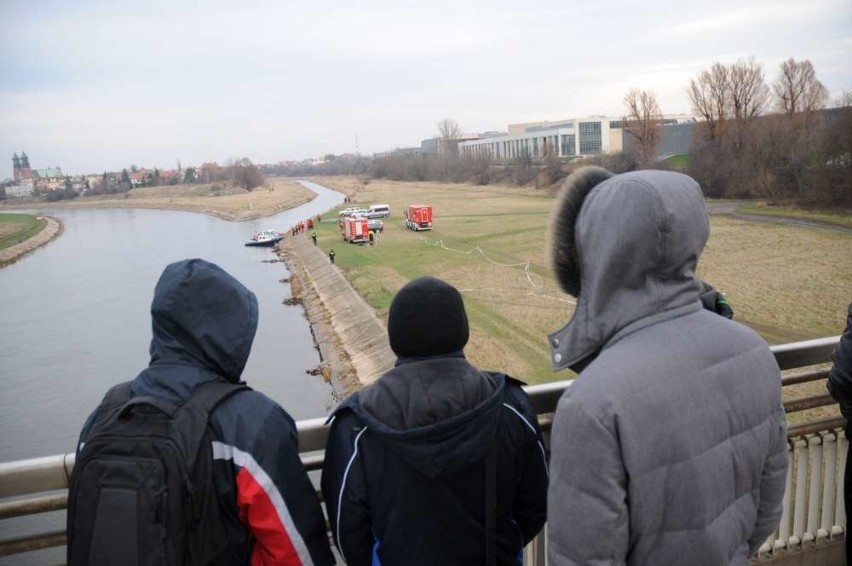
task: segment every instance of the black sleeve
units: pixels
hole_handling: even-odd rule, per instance
[[[827,384],[829,391],[834,398],[840,402],[844,417],[852,418],[852,302],[848,309],[846,327],[832,355],[833,364],[830,370]]]
[[[332,422],[326,447],[321,482],[321,487],[334,540],[345,562],[350,565],[371,565],[373,543],[372,528],[367,497],[367,487],[363,464],[363,453],[361,443],[366,430],[351,411],[344,410],[338,412]]]
[[[548,472],[543,440],[537,421],[537,418],[527,394],[518,386],[508,387],[514,405],[522,415],[525,437],[523,465],[513,506],[513,517],[524,535],[524,546],[528,543],[539,533],[546,521],[547,507]]]

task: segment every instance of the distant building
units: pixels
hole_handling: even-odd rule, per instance
[[[508,133],[497,136],[462,142],[458,145],[461,153],[468,156],[486,155],[498,160],[509,160],[526,156],[535,159],[540,159],[548,155],[554,155],[561,158],[571,158],[581,156],[615,153],[622,151],[621,120],[602,117],[568,119],[554,122],[539,122],[508,125]]]
[[[23,151],[19,157],[17,153],[13,154],[13,177],[16,185],[22,185],[21,191],[31,194],[36,187],[45,190],[55,190],[64,186],[65,176],[60,167],[57,167],[35,170],[31,168],[27,154]]]
[[[133,171],[129,172],[129,177],[131,181],[131,186],[136,187],[144,184],[147,172],[147,171],[143,169],[141,170]]]
[[[32,179],[21,179],[16,183],[11,185],[6,188],[6,195],[12,197],[26,197],[32,195],[35,187]]]
[[[421,147],[405,147],[401,148],[397,148],[389,151],[376,153],[372,156],[375,158],[382,158],[394,156],[399,156],[422,155],[424,153]]]
[[[509,125],[506,133],[492,133],[477,140],[462,141],[458,146],[462,155],[471,156],[486,155],[497,160],[510,160],[525,156],[538,160],[550,154],[560,158],[573,158],[618,153],[625,149],[625,139],[628,135],[623,130],[623,118],[610,118],[602,116],[593,116],[585,118],[575,118],[557,121],[544,121]],[[662,121],[663,125],[674,125],[690,118],[681,116],[680,117],[664,117]],[[680,144],[672,143],[670,150]]]
[[[13,179],[17,182],[28,179],[33,179],[33,173],[29,163],[28,155],[22,152],[20,158],[17,153],[13,154]]]
[[[422,154],[427,155],[431,155],[441,153],[452,154],[454,155],[459,153],[459,146],[462,142],[481,139],[481,135],[464,135],[460,137],[449,139],[438,137],[422,140],[420,148]]]

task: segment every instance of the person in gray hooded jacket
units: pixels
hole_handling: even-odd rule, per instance
[[[550,564],[744,565],[779,524],[787,468],[786,422],[782,406],[780,371],[765,341],[749,328],[702,308],[695,268],[710,233],[700,185],[684,174],[660,171],[641,171],[618,175],[593,167],[581,169],[566,180],[551,220],[550,243],[554,271],[561,288],[579,300],[568,324],[549,336],[554,371],[569,367],[580,374],[559,400],[552,429],[548,527]]]

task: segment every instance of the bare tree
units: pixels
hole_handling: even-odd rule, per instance
[[[627,115],[623,117],[623,130],[634,139],[637,149],[637,163],[640,168],[646,168],[652,166],[656,159],[656,154],[661,142],[662,135],[661,126],[662,115],[654,93],[650,91],[632,89],[624,96],[624,103],[627,108]]]
[[[708,70],[701,71],[697,78],[692,79],[687,90],[692,104],[693,111],[705,119],[707,128],[707,136],[709,140],[715,140],[723,134],[724,123],[727,118],[727,112],[729,107],[728,68],[720,63],[716,63]]]
[[[769,89],[765,83],[761,64],[756,63],[753,57],[747,60],[741,60],[731,65],[728,70],[728,86],[730,106],[730,115],[740,123],[747,121],[761,113],[765,107],[769,96]]]
[[[445,140],[453,140],[461,137],[461,129],[458,123],[454,120],[446,118],[437,123],[440,139]]]
[[[458,139],[461,138],[461,129],[458,123],[454,120],[446,118],[437,123],[439,135],[437,142],[437,165],[440,179],[446,181],[448,178],[451,165],[451,161],[454,161],[458,153]]]
[[[817,78],[813,66],[809,60],[797,61],[791,58],[781,63],[779,75],[776,81],[773,85],[773,89],[777,97],[777,105],[779,110],[789,115],[799,112],[808,112],[823,109],[828,99],[828,91]]]
[[[232,165],[232,172],[235,185],[243,188],[249,191],[263,184],[265,179],[260,169],[247,158],[243,158]]]

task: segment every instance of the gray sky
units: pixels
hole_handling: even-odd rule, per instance
[[[809,59],[833,99],[852,87],[852,4],[849,0],[767,1],[737,0],[690,1],[448,0],[407,1],[177,0],[92,1],[0,0],[0,179],[12,176],[11,154],[25,150],[34,169],[60,165],[67,174],[94,173],[135,165],[165,169],[245,156],[262,163],[351,152],[371,153],[414,144],[437,133],[437,123],[444,118],[455,119],[466,133],[505,129],[510,123],[579,117],[593,114],[622,115],[624,94],[631,88],[654,90],[664,113],[689,113],[688,80],[717,61],[728,63],[751,56],[763,65],[768,84],[776,78],[779,63],[786,58]]]

